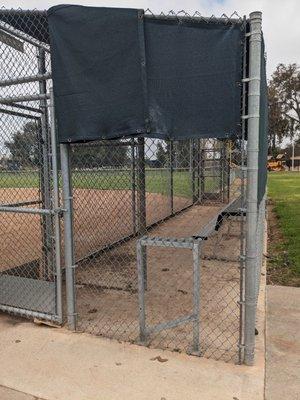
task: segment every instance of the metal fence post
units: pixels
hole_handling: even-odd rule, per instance
[[[135,149],[135,142],[134,138],[132,139],[131,140],[131,184],[132,204],[132,216],[133,232],[135,235],[137,230],[136,217],[136,170]]]
[[[193,327],[193,352],[199,352],[200,328],[200,260],[201,248],[202,246],[200,242],[195,242],[193,246],[193,314],[194,318]]]
[[[146,322],[145,301],[145,278],[144,274],[145,270],[145,265],[144,265],[146,261],[145,256],[145,245],[144,247],[139,239],[137,242],[137,261],[138,283],[138,289],[139,311],[139,321],[140,339],[141,343],[144,343],[146,339]]]
[[[49,124],[47,106],[47,99],[40,99],[41,119],[40,118],[41,153],[42,163],[40,180],[42,207],[46,209],[51,209],[51,183],[49,151],[50,147]],[[49,279],[53,272],[53,258],[51,238],[51,234],[52,230],[51,225],[51,217],[46,215],[42,216],[43,255],[43,266],[41,272],[42,277]],[[42,49],[38,49],[38,54],[37,58],[38,62],[38,74],[45,74],[46,72],[45,51]],[[44,80],[39,81],[39,91],[40,95],[46,95],[47,91],[46,81]]]
[[[252,12],[250,16],[249,62],[249,80],[248,103],[248,130],[247,153],[247,204],[246,227],[246,259],[245,282],[245,346],[244,361],[246,365],[253,365],[254,361],[255,337],[256,303],[256,284],[257,250],[256,245],[257,225],[258,211],[257,206],[258,186],[258,157],[259,135],[259,117],[260,95],[261,44],[261,24],[262,16],[261,12]]]
[[[64,256],[65,260],[66,280],[67,308],[68,327],[72,330],[76,330],[76,314],[75,291],[75,265],[74,244],[73,221],[73,203],[70,170],[70,144],[60,144],[61,166],[64,213]]]
[[[193,204],[197,202],[196,183],[196,179],[195,156],[195,143],[194,139],[190,139],[190,168],[191,180],[192,196],[192,200]]]
[[[144,138],[140,137],[138,138],[137,153],[137,213],[138,219],[137,223],[138,225],[138,233],[144,235],[146,231],[146,193],[145,160],[145,143]]]
[[[169,149],[169,157],[170,175],[170,179],[169,183],[170,187],[170,214],[173,215],[174,211],[174,178],[173,174],[174,170],[174,158],[173,145],[173,141],[171,140],[170,139],[168,147]]]
[[[58,157],[57,150],[56,130],[55,117],[55,113],[53,93],[53,89],[51,87],[50,92],[50,100],[51,140],[52,169],[53,183],[53,209],[58,210],[60,206],[59,189]],[[57,297],[56,304],[56,309],[59,321],[62,322],[62,285],[61,262],[61,240],[60,221],[60,217],[58,211],[54,215],[54,226],[55,248],[55,257],[56,279],[56,293]]]
[[[245,225],[246,219],[244,213],[241,213],[240,224],[240,273],[239,280],[240,278],[239,297],[239,341],[238,360],[239,364],[242,364],[244,360],[244,308],[245,300],[244,285],[245,263]],[[246,121],[243,117],[241,120],[241,147],[240,170],[240,174],[241,182],[240,186],[241,200],[242,207],[245,207],[246,170],[245,165],[246,164],[245,149]],[[245,80],[247,77],[247,39],[246,32],[247,20],[245,15],[243,18],[245,29],[245,33],[243,41],[243,68],[242,99],[242,115],[245,115],[247,107],[246,91],[247,87]]]

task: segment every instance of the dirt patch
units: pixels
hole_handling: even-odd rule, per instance
[[[138,304],[136,260],[136,240],[133,239],[79,265],[76,272],[77,296],[79,319],[79,329],[93,334],[130,342],[139,343]],[[238,260],[239,250],[239,220],[226,220],[217,233],[204,243],[202,251],[200,301],[201,305],[200,322],[200,341],[201,355],[226,360],[236,360],[239,331],[239,264]],[[193,313],[193,267],[191,250],[184,249],[148,248],[147,252],[148,286],[146,294],[146,305],[147,325],[150,326],[182,317]],[[148,236],[171,237],[187,237],[196,233],[217,213],[220,207],[212,206],[194,206],[151,230]],[[191,352],[193,333],[193,323],[188,323],[183,325],[151,335],[146,345],[157,348],[166,348],[178,351]]]
[[[271,285],[294,286],[300,286],[300,278],[296,276],[292,269],[292,264],[289,258],[288,251],[285,250],[285,240],[280,229],[279,219],[274,210],[274,205],[269,199],[268,206],[268,243],[267,266],[267,284]]]
[[[0,213],[0,223],[1,227],[0,234],[0,270],[3,270],[16,267],[34,260],[40,257],[42,252],[41,233],[41,221],[38,215],[7,213]],[[0,203],[2,204],[19,202],[24,201],[38,200],[38,189],[21,189],[0,189]],[[30,207],[37,207],[34,205]]]
[[[133,233],[132,197],[130,191],[122,190],[98,190],[74,189],[74,225],[76,260],[84,257],[100,249]],[[0,232],[0,270],[5,270],[29,263],[40,258],[42,264],[41,256],[43,251],[41,220],[40,215],[7,213],[0,213],[0,224],[2,228]],[[147,193],[146,200],[147,224],[152,224],[170,214],[170,202],[168,197],[160,194],[152,193]],[[38,190],[33,188],[9,188],[0,190],[0,203],[4,204],[24,201],[39,200]],[[182,197],[174,197],[175,211],[190,205],[190,199]],[[38,207],[37,204],[30,207]]]
[[[131,342],[139,343],[139,311],[137,287],[136,256],[136,239],[122,240],[133,233],[133,213],[131,192],[124,190],[119,191],[74,189],[74,227],[76,258],[80,259],[116,241],[120,241],[119,245],[81,262],[76,270],[76,288],[79,329],[93,334]],[[236,360],[239,334],[239,246],[240,223],[233,218],[225,221],[220,230],[203,244],[201,265],[200,316],[200,351],[201,355],[227,361]],[[150,326],[193,314],[193,274],[192,251],[185,249],[174,249],[148,248],[148,287],[146,295],[146,309],[147,325]],[[0,222],[7,228],[2,233],[0,245],[1,259],[0,268],[4,270],[41,258],[42,251],[41,228],[40,216],[2,213]],[[201,228],[217,214],[221,206],[204,205],[191,207],[174,217],[156,225],[147,233],[151,236],[182,238],[197,234]],[[167,348],[176,351],[190,352],[193,338],[193,323],[189,322],[172,329],[167,329],[150,336],[146,345],[158,348]],[[170,215],[170,202],[168,196],[148,192],[146,198],[147,225],[151,225]],[[34,189],[0,189],[0,198],[2,202],[38,199],[38,191]],[[190,198],[175,197],[175,211],[190,205]]]

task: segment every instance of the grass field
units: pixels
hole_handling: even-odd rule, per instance
[[[278,283],[285,284],[291,283],[300,286],[300,172],[270,172],[268,178],[268,195],[272,205],[278,223],[277,224],[282,237],[278,240],[270,241],[269,253],[271,257],[269,264],[275,274],[279,272],[278,269],[282,269],[280,275],[282,280]]]
[[[74,171],[72,175],[73,188],[88,189],[111,190],[131,190],[131,170],[126,170],[118,171],[114,170],[110,171],[98,171],[94,170],[88,171]],[[39,184],[38,172],[17,171],[19,172],[0,172],[0,188],[37,188]],[[168,170],[146,170],[146,191],[153,193],[159,193],[167,195],[169,192],[169,180],[170,178]],[[175,171],[173,174],[174,196],[191,197],[192,193],[190,176],[188,171]]]

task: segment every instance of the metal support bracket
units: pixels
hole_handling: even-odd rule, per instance
[[[166,329],[171,329],[183,324],[193,322],[193,337],[192,350],[195,354],[199,352],[200,320],[200,260],[202,239],[198,238],[196,239],[192,237],[179,239],[175,238],[149,237],[145,236],[137,241],[137,261],[138,283],[139,311],[140,342],[144,343],[148,340],[150,335],[155,332],[159,332]],[[145,298],[145,293],[147,286],[147,258],[146,247],[149,246],[169,248],[184,248],[191,249],[193,254],[193,314],[183,316],[177,319],[160,323],[153,326],[147,326],[146,321]],[[151,290],[148,290],[148,295],[151,295]]]

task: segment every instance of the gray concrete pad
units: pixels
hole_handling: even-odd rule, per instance
[[[86,334],[76,334],[66,330],[42,326],[0,314],[0,384],[46,400],[159,400],[163,399],[170,400],[263,400],[264,382],[264,372],[263,319],[259,325],[260,336],[256,358],[256,365],[252,367],[240,366],[172,352],[147,348],[97,337]],[[264,315],[262,305],[260,312]]]
[[[267,286],[267,312],[266,335],[266,400],[300,400],[300,288],[276,286]]]

